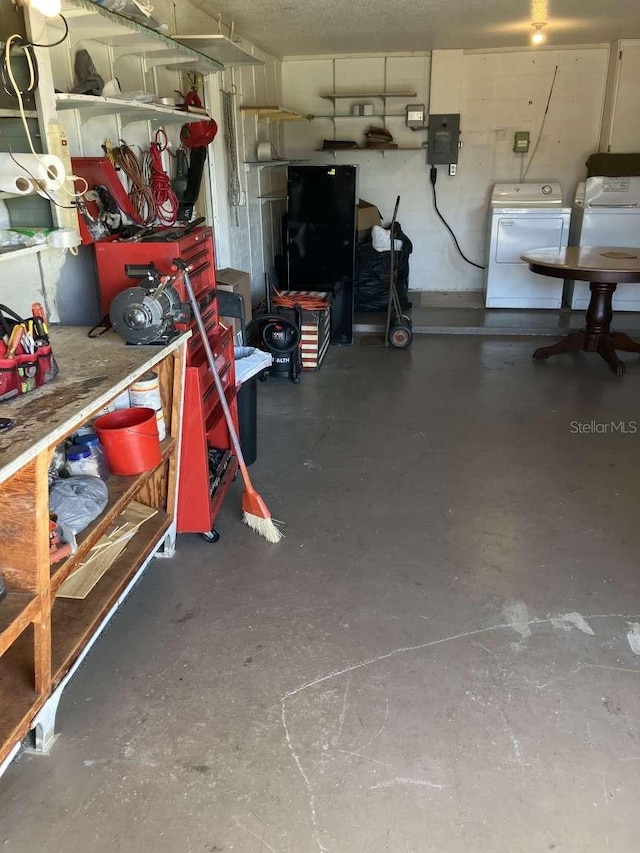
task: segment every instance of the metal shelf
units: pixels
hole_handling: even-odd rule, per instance
[[[46,243],[45,243],[36,245],[17,248],[14,250],[0,252],[0,262],[11,260],[22,257],[39,253],[45,251],[51,247]]]
[[[259,161],[244,161],[246,166],[253,167],[258,167],[283,166],[308,162],[308,159],[277,159],[279,160]]]
[[[257,197],[259,200],[267,202],[278,201],[287,201],[288,197],[286,193],[282,192],[273,192],[264,194]]]
[[[381,118],[379,119],[396,118],[407,118],[405,113],[400,114],[378,113],[379,114],[363,115],[341,114],[313,114],[314,119],[368,119]]]
[[[200,53],[220,63],[225,67],[252,66],[258,66],[265,65],[264,61],[254,56],[237,41],[233,41],[225,35],[220,34],[188,35],[172,35],[173,40],[180,44],[196,50]]]
[[[119,115],[123,124],[145,121],[157,121],[163,123],[176,123],[183,124],[188,122],[208,120],[208,116],[200,113],[191,113],[175,109],[162,105],[100,96],[56,93],[55,97],[58,110],[79,110],[83,123],[97,117],[113,115]]]
[[[320,97],[334,102],[341,99],[362,99],[373,98],[386,100],[388,98],[412,98],[417,97],[416,91],[400,91],[396,92],[388,91],[383,92],[352,92],[340,93],[336,92],[320,95]]]
[[[21,114],[19,110],[15,109],[8,109],[2,108],[0,111],[0,118],[21,118]],[[37,119],[38,115],[37,111],[33,110],[25,110],[25,117],[29,119]]]
[[[114,48],[119,56],[135,55],[148,61],[149,67],[156,65],[170,66],[179,65],[207,74],[220,70],[224,67],[221,63],[185,44],[180,43],[161,32],[136,23],[89,0],[64,0],[62,13],[69,22],[71,38],[74,47],[87,40],[96,41]],[[55,31],[61,31],[62,25],[61,19],[47,20],[47,26]]]

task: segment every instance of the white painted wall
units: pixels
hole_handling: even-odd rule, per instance
[[[449,221],[468,257],[480,263],[485,262],[488,200],[493,183],[519,180],[521,158],[512,152],[514,131],[529,130],[534,142],[543,117],[555,66],[560,68],[543,135],[526,180],[560,180],[567,204],[583,174],[586,157],[598,148],[608,57],[608,47],[588,47],[580,49],[498,52],[473,52],[460,54],[462,84],[460,92],[462,141],[457,177],[450,178],[441,167],[437,185],[439,207]],[[337,162],[358,163],[360,197],[377,205],[385,218],[391,215],[396,195],[401,195],[400,222],[414,244],[409,287],[415,290],[466,290],[483,288],[483,273],[463,262],[433,210],[426,157],[423,152],[361,152],[335,154]],[[326,113],[329,103],[317,97],[319,93],[365,85],[369,92],[381,86],[384,57],[295,60],[283,62],[283,95],[286,105],[307,113]],[[287,156],[310,157],[313,162],[329,162],[334,156],[315,152],[324,137],[333,135],[332,122],[325,118],[285,127]],[[387,57],[387,89],[408,85],[418,90],[417,102],[428,103],[429,58],[415,56]],[[403,129],[402,117],[387,122],[400,145],[416,144],[426,136]],[[363,119],[341,119],[337,136],[358,139],[368,123]],[[446,99],[437,94],[438,111],[446,107]],[[406,99],[395,105],[403,112]]]
[[[640,40],[621,40],[612,44],[611,48],[607,94],[607,103],[604,116],[600,150],[614,153],[635,152],[640,151]]]
[[[280,219],[285,207],[284,202],[268,203],[259,198],[280,188],[284,173],[282,168],[258,168],[246,164],[257,159],[256,149],[259,141],[269,141],[280,154],[283,150],[282,126],[242,114],[240,107],[244,105],[274,105],[282,102],[281,62],[253,47],[254,52],[264,60],[265,65],[228,69],[212,78],[211,85],[218,85],[218,92],[211,92],[214,116],[221,127],[213,147],[212,168],[216,236],[217,262],[219,267],[229,266],[250,272],[254,301],[259,300],[264,293],[265,272],[273,276],[273,256],[281,251],[280,230]],[[241,205],[229,206],[229,160],[225,146],[221,90],[236,92],[233,96],[236,134],[236,150],[241,188]]]

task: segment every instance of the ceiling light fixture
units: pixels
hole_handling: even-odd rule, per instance
[[[541,22],[531,24],[534,30],[531,36],[531,43],[536,46],[541,44],[545,42],[546,38],[543,29],[547,23]]]
[[[12,0],[14,5],[33,9],[39,12],[45,17],[51,18],[59,15],[61,11],[61,0]]]

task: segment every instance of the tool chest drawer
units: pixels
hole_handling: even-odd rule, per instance
[[[105,240],[94,243],[102,314],[108,315],[111,303],[116,295],[126,289],[135,286],[137,280],[127,277],[125,269],[126,265],[146,266],[152,264],[163,273],[171,272],[174,258],[180,257],[193,266],[191,278],[195,293],[198,297],[215,288],[215,258],[213,238],[213,230],[209,227],[198,227],[192,232],[174,240],[162,241],[129,242],[117,240]],[[176,287],[183,301],[187,301],[183,285],[177,280]]]

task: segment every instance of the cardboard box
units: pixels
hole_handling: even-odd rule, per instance
[[[247,325],[252,318],[251,281],[249,273],[231,268],[225,268],[216,271],[216,287],[223,290],[231,291],[240,295],[243,299],[245,314],[245,322]],[[238,335],[241,329],[239,319],[229,319],[233,327],[234,336]]]
[[[357,236],[358,242],[363,242],[370,234],[372,228],[376,225],[381,225],[381,216],[378,208],[374,205],[364,200],[359,200],[357,212]]]

